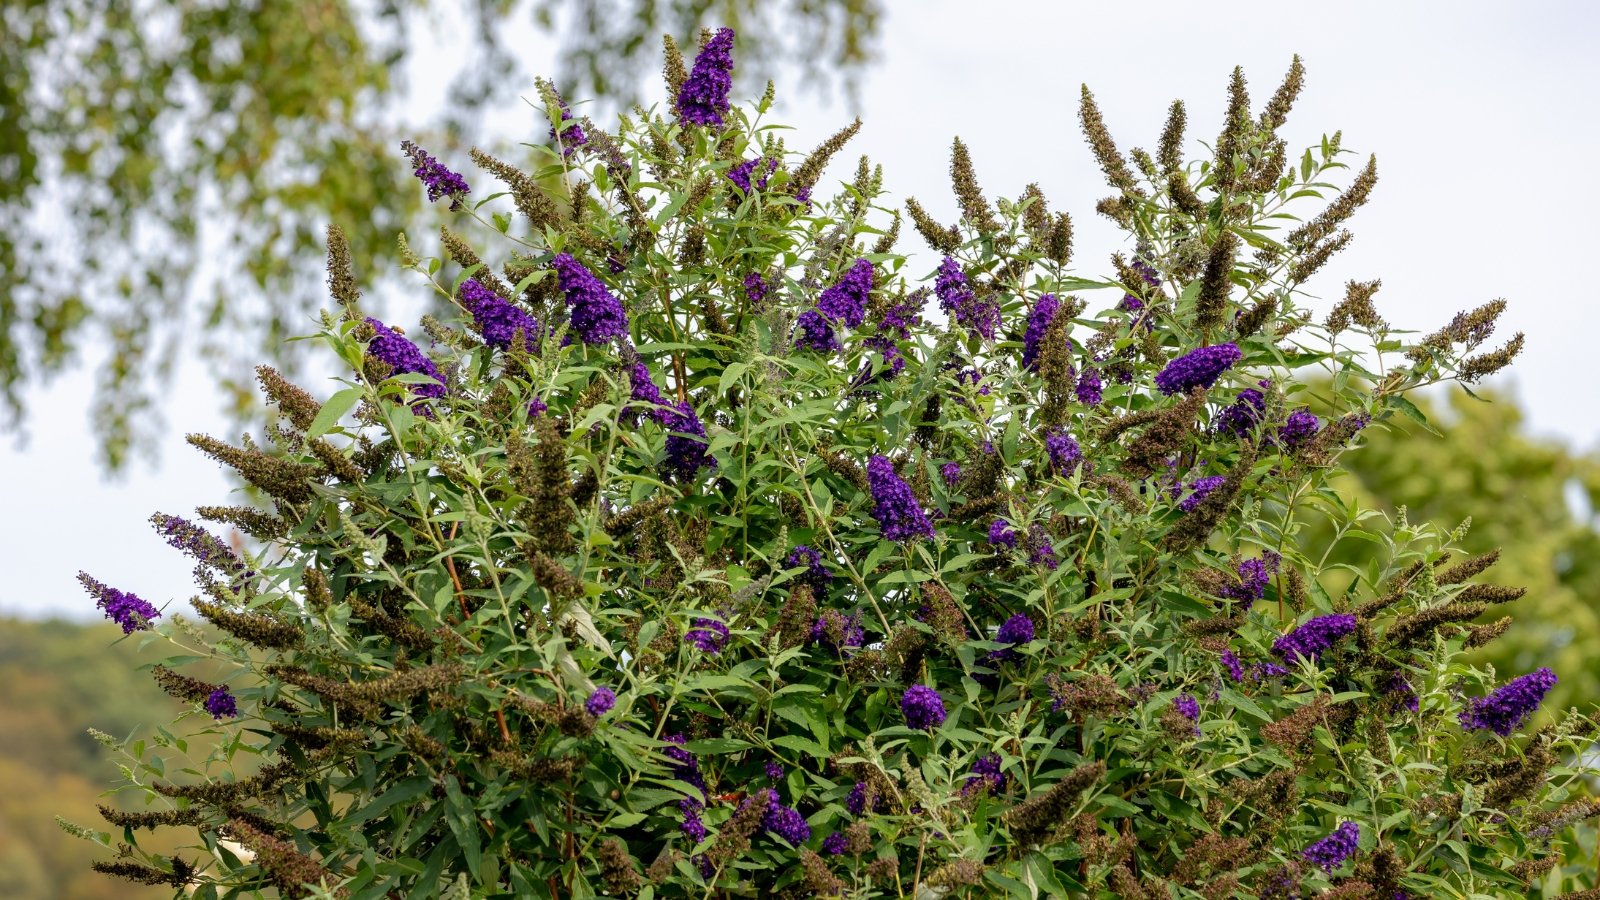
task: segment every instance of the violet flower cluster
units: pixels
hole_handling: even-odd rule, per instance
[[[1044,294],[1038,298],[1029,314],[1024,336],[1024,345],[1021,361],[1024,368],[1031,371],[1036,369],[1043,340],[1060,306],[1058,298],[1053,294]]]
[[[775,170],[779,161],[777,157],[757,157],[743,162],[731,168],[726,177],[746,195],[758,190],[765,190],[771,175]],[[752,184],[752,175],[764,164],[765,171],[756,176]]]
[[[1360,830],[1356,822],[1346,821],[1338,825],[1335,830],[1325,837],[1307,846],[1302,852],[1303,858],[1330,873],[1356,852],[1359,844]]]
[[[1165,395],[1184,394],[1196,387],[1210,387],[1228,369],[1243,357],[1236,344],[1225,343],[1218,345],[1201,347],[1170,361],[1155,378],[1156,387]]]
[[[1189,485],[1190,493],[1178,503],[1179,509],[1185,513],[1190,512],[1200,504],[1210,493],[1227,481],[1225,476],[1205,476],[1197,479]],[[1181,493],[1182,489],[1181,485],[1173,488],[1175,492]]]
[[[1074,389],[1076,398],[1081,404],[1091,407],[1098,406],[1103,400],[1103,384],[1100,372],[1095,367],[1085,367],[1084,371],[1079,375]]]
[[[704,652],[714,655],[720,653],[730,636],[728,626],[718,619],[698,617],[692,620],[690,629],[685,635],[685,641],[695,646]]]
[[[809,585],[817,598],[825,598],[835,574],[823,564],[820,552],[804,544],[795,546],[787,558],[786,567],[805,567],[807,571],[797,579]]]
[[[628,326],[625,312],[621,303],[594,274],[568,253],[559,253],[551,261],[570,311],[572,328],[585,343],[598,344],[628,336]]]
[[[108,586],[94,579],[81,571],[77,578],[90,595],[96,598],[96,604],[105,612],[105,617],[114,621],[121,627],[124,635],[139,630],[147,630],[160,613],[154,606],[130,592],[125,592]]]
[[[963,797],[971,796],[981,790],[993,795],[1002,791],[1007,783],[1007,777],[1001,770],[1002,760],[999,754],[991,753],[982,756],[974,762],[971,775],[967,778],[960,792]]]
[[[1242,560],[1235,568],[1240,582],[1224,586],[1219,592],[1221,597],[1245,602],[1245,608],[1264,597],[1266,588],[1272,577],[1278,570],[1281,557],[1272,551],[1266,551],[1262,558]]]
[[[931,538],[934,534],[934,528],[908,485],[899,477],[890,461],[881,455],[874,455],[868,460],[867,475],[871,494],[875,504],[873,515],[878,522],[885,538],[897,542],[906,541],[916,538]]]
[[[732,85],[731,75],[734,65],[732,54],[735,34],[732,28],[719,28],[697,54],[692,70],[681,86],[675,99],[675,106],[680,120],[687,124],[721,128],[724,123],[724,116],[731,109],[728,97]]]
[[[1279,428],[1277,434],[1278,441],[1286,450],[1293,451],[1303,446],[1316,436],[1321,427],[1320,420],[1307,408],[1301,408],[1290,414],[1284,425]]]
[[[561,145],[563,157],[570,158],[578,148],[587,145],[587,136],[581,124],[575,123],[571,125],[565,125],[559,130],[553,126],[549,129],[549,138]],[[565,124],[573,119],[573,115],[566,101],[552,87],[560,113],[560,121]]]
[[[227,544],[204,529],[181,517],[167,514],[155,514],[150,520],[169,545],[203,564],[229,575],[250,578],[256,574]]]
[[[445,396],[446,391],[441,374],[433,362],[413,343],[377,319],[369,317],[366,322],[374,328],[376,333],[367,346],[366,355],[384,364],[389,368],[391,376],[405,374],[421,374],[434,379],[436,383],[423,383],[407,385],[411,394],[419,398],[436,399]]]
[[[463,176],[447,168],[412,142],[406,139],[401,145],[403,150],[410,159],[414,167],[414,174],[426,186],[428,201],[433,202],[448,195],[452,199],[451,210],[459,209],[461,198],[470,192],[470,188]]]
[[[1356,616],[1349,614],[1331,614],[1313,618],[1277,639],[1273,645],[1273,651],[1291,662],[1301,659],[1320,660],[1321,654],[1342,638],[1354,632],[1357,627]]]
[[[1008,520],[1001,518],[997,518],[991,524],[988,531],[988,543],[993,546],[1014,550],[1017,545],[1017,536]]]
[[[1083,459],[1081,448],[1075,439],[1064,431],[1057,429],[1046,435],[1044,443],[1053,470],[1056,474],[1069,475]]]
[[[1225,408],[1219,414],[1215,426],[1216,432],[1240,439],[1249,437],[1263,417],[1265,410],[1265,400],[1263,392],[1255,388],[1247,388],[1239,392],[1233,404]]]
[[[979,297],[970,285],[961,267],[953,258],[945,256],[936,272],[935,293],[940,301],[940,305],[954,323],[966,329],[970,336],[979,337],[986,341],[993,341],[1000,321],[1000,309],[997,301],[991,296]]]
[[[601,686],[594,689],[585,703],[585,710],[589,716],[597,718],[607,712],[614,707],[616,699],[615,693],[609,687]]]
[[[660,411],[657,417],[662,427],[670,432],[665,441],[665,465],[681,482],[690,479],[702,468],[717,468],[718,462],[709,454],[709,444],[703,423],[687,401],[681,401]]]
[[[218,687],[208,695],[204,703],[204,709],[219,721],[225,717],[237,717],[237,708],[236,699],[223,687]]]
[[[1537,709],[1545,696],[1557,683],[1558,678],[1549,667],[1542,668],[1518,677],[1498,688],[1487,696],[1470,700],[1468,707],[1459,714],[1458,719],[1463,728],[1469,730],[1490,730],[1503,737],[1508,736]]]
[[[934,689],[922,684],[913,684],[902,694],[901,709],[908,726],[914,729],[927,730],[938,726],[946,720],[947,715],[941,695]]]
[[[459,286],[458,297],[462,305],[473,318],[474,324],[487,345],[501,349],[510,348],[517,335],[522,334],[522,346],[530,352],[536,350],[541,336],[539,324],[531,314],[501,298],[474,278],[468,278]]]

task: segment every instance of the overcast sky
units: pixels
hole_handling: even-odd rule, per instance
[[[1591,382],[1600,322],[1595,283],[1581,266],[1600,245],[1600,115],[1600,13],[1588,3],[1346,2],[1323,8],[1277,2],[1121,3],[889,0],[879,63],[866,73],[861,93],[864,130],[831,174],[848,178],[860,152],[883,164],[894,198],[915,195],[943,220],[956,218],[946,175],[951,137],[968,142],[982,185],[992,195],[1017,196],[1029,181],[1038,181],[1054,208],[1072,211],[1080,231],[1076,266],[1088,275],[1107,274],[1106,254],[1122,246],[1091,209],[1108,191],[1077,130],[1078,84],[1088,82],[1119,145],[1154,147],[1170,100],[1181,97],[1189,107],[1191,138],[1210,140],[1218,131],[1230,68],[1243,65],[1258,110],[1298,52],[1308,68],[1307,86],[1283,133],[1295,149],[1342,128],[1345,147],[1378,155],[1380,182],[1371,202],[1352,223],[1357,240],[1313,281],[1311,290],[1336,299],[1346,279],[1383,278],[1379,309],[1396,326],[1432,330],[1459,310],[1502,296],[1512,302],[1497,339],[1525,330],[1529,345],[1511,374],[1492,381],[1520,397],[1533,430],[1587,449],[1600,444],[1600,403]],[[0,581],[0,614],[96,614],[73,580],[79,568],[161,605],[189,597],[188,563],[160,541],[145,521],[156,510],[188,515],[199,504],[228,502],[228,484],[215,468],[181,443],[184,432],[222,429],[214,398],[189,365],[170,394],[159,467],[138,463],[118,482],[101,479],[87,415],[91,376],[71,376],[31,395],[30,443],[0,446],[10,516],[0,523],[6,577]],[[790,147],[808,149],[849,119],[849,109],[780,84],[778,120],[797,126]],[[443,102],[437,70],[470,54],[464,32],[440,13],[434,46],[416,56],[410,72],[420,110]],[[510,101],[472,142],[543,135],[521,102]],[[515,42],[530,73],[554,70],[552,41],[534,35]],[[396,321],[415,322],[415,312],[390,308]],[[921,246],[908,228],[902,247]]]

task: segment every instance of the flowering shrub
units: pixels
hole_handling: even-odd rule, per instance
[[[475,151],[502,194],[408,147],[426,191],[484,227],[481,251],[448,229],[441,241],[459,276],[403,247],[409,264],[461,314],[404,334],[364,312],[339,232],[330,231],[331,312],[320,336],[348,367],[347,386],[321,401],[264,367],[261,384],[279,411],[267,448],[191,438],[270,500],[272,509],[202,508],[260,542],[248,560],[186,520],[158,516],[157,528],[195,558],[209,632],[85,575],[85,584],[126,631],[154,629],[180,649],[155,678],[224,736],[206,759],[170,737],[118,747],[141,811],[105,810],[122,837],[104,872],[219,897],[271,889],[289,897],[756,896],[1402,897],[1499,896],[1570,880],[1558,867],[1573,824],[1596,813],[1572,760],[1594,729],[1585,717],[1535,712],[1557,675],[1546,668],[1508,683],[1461,660],[1507,627],[1475,621],[1519,592],[1472,582],[1494,559],[1452,556],[1461,535],[1345,507],[1326,484],[1366,429],[1419,414],[1404,394],[1444,379],[1476,380],[1506,365],[1522,342],[1483,352],[1503,305],[1495,301],[1417,340],[1377,316],[1372,285],[1356,284],[1320,325],[1300,303],[1306,280],[1351,237],[1343,227],[1376,182],[1372,161],[1341,191],[1329,185],[1346,155],[1336,134],[1291,162],[1278,131],[1301,84],[1300,62],[1257,118],[1237,73],[1214,158],[1183,161],[1184,107],[1174,103],[1156,155],[1118,152],[1086,90],[1082,124],[1116,194],[1097,207],[1131,235],[1107,282],[1071,274],[1072,222],[1032,186],[1015,202],[985,195],[959,140],[951,167],[962,220],[946,226],[909,199],[905,213],[939,261],[898,251],[902,216],[881,206],[882,174],[863,159],[854,179],[829,197],[821,173],[858,124],[799,157],[760,119],[772,102],[730,103],[733,34],[720,31],[690,68],[668,41],[669,108],[601,129],[542,86],[553,141],[530,174]],[[1365,566],[1323,566],[1329,548],[1300,546],[1296,532],[1314,517],[1368,550]],[[138,849],[139,828],[189,828],[194,851],[165,859]],[[232,665],[227,684],[206,684],[177,671],[202,656]],[[1307,397],[1304,375],[1331,378],[1323,395]],[[69,826],[108,847],[111,835]]]

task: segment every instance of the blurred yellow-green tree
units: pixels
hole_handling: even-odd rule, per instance
[[[1494,614],[1514,616],[1517,625],[1479,654],[1504,678],[1548,665],[1562,677],[1547,704],[1551,710],[1571,705],[1589,706],[1600,693],[1600,534],[1594,528],[1593,511],[1600,508],[1600,459],[1527,434],[1519,408],[1505,395],[1478,390],[1479,401],[1457,387],[1440,401],[1421,407],[1439,435],[1401,418],[1367,430],[1364,447],[1349,456],[1350,474],[1342,479],[1340,490],[1364,506],[1393,512],[1404,505],[1411,522],[1429,521],[1448,528],[1472,517],[1465,545],[1473,554],[1501,549],[1501,561],[1483,577],[1486,581],[1527,588],[1527,596]],[[1347,537],[1329,557],[1330,561],[1362,565],[1369,545]],[[1324,546],[1328,534],[1313,528],[1303,536],[1307,546]]]
[[[157,389],[186,352],[208,356],[239,408],[250,403],[249,372],[263,357],[292,365],[293,343],[323,298],[317,284],[324,226],[343,225],[368,285],[385,272],[394,237],[418,212],[420,192],[408,177],[397,143],[404,137],[426,137],[435,148],[449,147],[475,132],[474,111],[496,91],[531,94],[533,74],[556,74],[567,93],[624,105],[639,94],[662,32],[688,38],[708,23],[740,29],[746,78],[760,78],[776,64],[796,64],[814,84],[849,83],[868,59],[882,0],[245,0],[8,0],[0,8],[0,278],[0,427],[18,427],[26,386],[61,370],[90,348],[109,351],[98,373],[94,418],[104,460],[113,469],[158,429]],[[399,73],[404,60],[436,48],[443,23],[462,24],[474,38],[453,79],[447,110],[411,110]],[[512,43],[518,27],[562,32],[561,60],[531,60]]]

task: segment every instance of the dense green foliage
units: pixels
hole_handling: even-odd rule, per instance
[[[392,0],[374,5],[322,0],[13,0],[0,10],[0,265],[0,404],[6,429],[21,425],[24,387],[104,348],[93,417],[106,462],[115,469],[159,427],[160,387],[183,354],[201,353],[224,380],[224,406],[241,413],[254,411],[247,370],[261,356],[294,364],[295,335],[311,313],[322,223],[349,222],[352,253],[363,271],[393,271],[392,233],[417,219],[420,204],[404,182],[397,144],[420,124],[407,111],[399,64],[438,42],[438,23],[451,20],[473,36],[471,60],[451,90],[450,107],[426,124],[441,145],[470,128],[480,103],[512,104],[530,87],[502,30],[518,24],[565,32],[564,87],[573,94],[631,103],[664,31],[686,35],[712,21],[738,25],[760,49],[740,72],[756,83],[780,63],[794,63],[825,85],[831,72],[851,81],[866,62],[879,17],[877,0],[796,0],[782,4],[740,0],[624,0],[572,3],[555,0]],[[70,260],[61,247],[97,247]]]
[[[234,738],[203,764],[172,765],[170,747],[147,747],[137,779],[150,811],[116,819],[131,846],[144,826],[189,833],[195,847],[174,857],[131,849],[107,869],[221,897],[275,888],[284,896],[1081,896],[1085,897],[1484,896],[1588,884],[1591,872],[1559,868],[1571,825],[1592,814],[1574,758],[1593,730],[1583,715],[1531,713],[1540,691],[1478,703],[1496,684],[1462,652],[1497,635],[1465,624],[1517,592],[1475,581],[1491,561],[1458,554],[1465,533],[1354,510],[1329,484],[1371,420],[1422,417],[1404,394],[1426,384],[1491,375],[1521,344],[1481,353],[1501,306],[1485,306],[1416,341],[1389,329],[1360,284],[1325,326],[1309,321],[1296,292],[1350,238],[1342,229],[1376,181],[1371,162],[1338,190],[1344,154],[1335,135],[1290,161],[1277,131],[1299,90],[1299,63],[1257,119],[1236,73],[1215,158],[1183,162],[1183,107],[1174,105],[1157,156],[1119,154],[1086,89],[1081,118],[1116,194],[1098,208],[1130,233],[1135,249],[1105,282],[1071,274],[1071,221],[1031,188],[1017,202],[987,198],[959,141],[951,165],[963,220],[945,227],[908,202],[917,231],[945,256],[935,286],[952,322],[922,311],[931,274],[896,249],[900,215],[876,206],[883,177],[864,159],[852,181],[830,197],[818,178],[850,128],[799,158],[762,121],[770,96],[710,128],[654,113],[588,136],[574,156],[531,143],[528,174],[480,156],[510,196],[475,191],[458,209],[482,239],[447,241],[462,277],[403,249],[409,264],[472,321],[425,321],[433,358],[363,312],[340,235],[330,241],[331,312],[320,336],[353,378],[322,403],[266,370],[261,381],[280,412],[269,449],[193,439],[273,500],[273,514],[214,511],[264,542],[248,562],[194,536],[205,614],[229,639],[166,624],[179,668],[201,655],[234,667],[223,685],[166,679],[170,691],[216,708]],[[1367,549],[1344,563],[1300,539],[1328,520],[1341,538],[1359,530]],[[1320,421],[1299,407],[1310,377],[1330,378]],[[679,111],[704,86],[668,62]],[[557,178],[572,188],[559,206],[537,187]]]
[[[1600,508],[1600,459],[1526,434],[1520,412],[1511,399],[1491,391],[1476,391],[1487,403],[1455,389],[1444,405],[1417,400],[1438,435],[1410,421],[1368,431],[1364,451],[1351,457],[1344,477],[1333,482],[1340,492],[1365,506],[1393,511],[1404,506],[1413,519],[1453,524],[1471,519],[1472,525],[1461,542],[1462,552],[1473,555],[1500,551],[1500,562],[1484,576],[1488,582],[1526,587],[1528,595],[1517,603],[1517,626],[1475,655],[1506,675],[1549,664],[1563,679],[1546,701],[1557,708],[1589,702],[1600,693],[1600,533],[1582,517]],[[1330,558],[1348,563],[1361,558],[1366,546],[1354,539],[1336,548]],[[1313,527],[1304,540],[1309,547],[1325,541],[1328,531]],[[1575,490],[1582,502],[1575,511],[1569,498]],[[1483,621],[1494,621],[1502,612],[1488,613]]]

